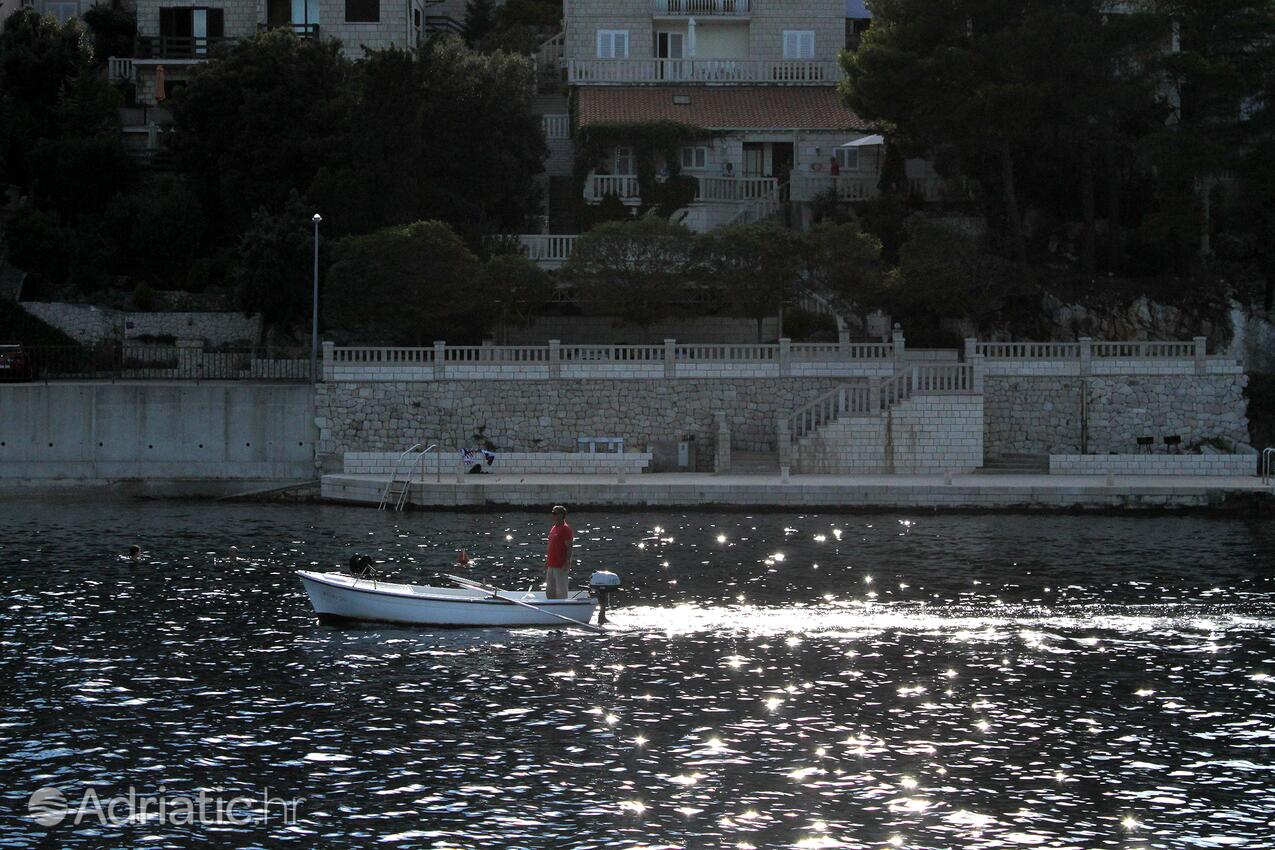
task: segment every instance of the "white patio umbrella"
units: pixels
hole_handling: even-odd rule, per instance
[[[840,145],[840,147],[847,148],[853,148],[871,146],[881,146],[885,144],[883,135],[873,134]]]

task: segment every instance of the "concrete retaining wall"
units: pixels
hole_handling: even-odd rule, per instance
[[[1232,455],[1207,455],[1201,454],[1163,455],[1108,454],[1104,455],[1051,455],[1049,459],[1050,474],[1071,475],[1093,474],[1098,475],[1161,475],[1250,476],[1255,474],[1257,463],[1256,456],[1248,454]]]
[[[0,386],[0,479],[263,479],[284,481],[315,478],[312,390],[308,385],[153,383],[65,383]]]
[[[1094,453],[1133,453],[1138,437],[1153,436],[1159,444],[1165,435],[1179,435],[1184,446],[1201,439],[1220,437],[1237,444],[1248,442],[1246,403],[1242,393],[1248,378],[1242,374],[1209,374],[1145,375],[1132,376],[1074,377],[1032,377],[987,375],[984,379],[985,405],[985,450],[989,458],[1011,453],[1056,454],[1080,454],[1081,448],[1083,394],[1088,427],[1087,451]]]

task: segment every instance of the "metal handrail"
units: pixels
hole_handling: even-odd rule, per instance
[[[393,486],[396,481],[400,467],[405,459],[413,453],[419,451],[421,462],[421,479],[424,483],[424,458],[428,453],[437,449],[437,444],[432,444],[427,447],[422,448],[422,444],[417,443],[399,455],[395,462],[378,506],[378,510],[385,510],[390,498]],[[402,511],[410,486],[410,474],[404,481],[404,487],[397,497],[395,504],[395,511]]]
[[[1263,450],[1262,457],[1262,484],[1268,484],[1275,480],[1275,447],[1268,447]]]

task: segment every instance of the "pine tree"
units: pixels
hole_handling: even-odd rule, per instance
[[[496,13],[495,0],[468,0],[466,7],[463,26],[465,38],[469,45],[475,46],[494,29],[496,22]]]

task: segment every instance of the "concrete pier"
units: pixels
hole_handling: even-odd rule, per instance
[[[758,508],[998,510],[1086,510],[1235,508],[1275,504],[1275,488],[1252,476],[1215,476],[957,475],[882,475],[872,476],[792,475],[788,477],[673,473],[632,476],[600,475],[497,475],[449,476],[411,483],[407,503],[415,508],[492,507],[540,507],[562,502],[581,508],[661,507],[668,508]],[[321,492],[323,500],[375,506],[380,502],[387,475],[329,474],[322,478]]]

